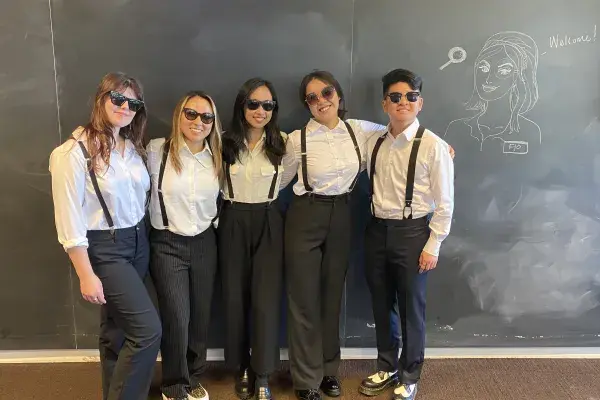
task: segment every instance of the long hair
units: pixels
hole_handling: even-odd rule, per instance
[[[478,63],[482,60],[499,51],[504,50],[508,56],[515,64],[517,71],[515,84],[511,89],[509,95],[511,114],[510,126],[512,131],[519,131],[519,122],[516,116],[520,116],[531,110],[535,105],[539,97],[537,80],[538,50],[536,43],[531,37],[520,32],[499,32],[487,40],[474,63],[474,87],[476,83],[476,71]],[[478,116],[486,112],[489,103],[479,97],[475,87],[466,109],[479,111]]]
[[[235,164],[236,160],[240,160],[240,154],[246,147],[244,140],[249,140],[249,131],[251,126],[246,119],[245,114],[246,102],[257,88],[264,86],[270,91],[272,97],[275,102],[275,107],[272,113],[270,121],[265,126],[265,140],[263,146],[265,154],[273,165],[279,165],[285,152],[285,142],[281,135],[278,123],[278,116],[279,104],[277,95],[271,82],[260,78],[252,78],[245,82],[239,90],[235,100],[230,130],[223,133],[223,157],[225,162],[229,164]]]
[[[144,100],[143,90],[139,81],[121,72],[112,72],[103,77],[97,89],[94,103],[89,123],[84,126],[84,131],[87,136],[87,146],[92,162],[93,169],[97,172],[100,168],[99,158],[108,166],[109,164],[111,151],[117,145],[113,133],[113,126],[109,121],[105,108],[105,104],[111,91],[123,91],[130,88],[139,100]],[[136,112],[130,124],[120,129],[119,135],[132,141],[138,154],[146,161],[146,155],[144,139],[147,122],[147,110],[145,105],[140,110]]]
[[[181,159],[179,155],[179,150],[184,138],[180,125],[180,118],[186,104],[191,98],[198,97],[203,98],[209,102],[215,117],[211,131],[207,138],[208,144],[211,151],[215,170],[215,174],[220,180],[222,173],[222,146],[221,142],[222,128],[216,106],[213,100],[209,95],[202,91],[190,91],[183,96],[178,102],[173,113],[172,126],[171,132],[169,140],[170,144],[169,152],[172,165],[176,172],[180,174],[183,168]]]
[[[305,76],[304,76],[299,87],[299,98],[301,102],[307,110],[311,110],[305,100],[306,96],[306,89],[308,85],[312,80],[316,79],[326,83],[330,85],[334,86],[340,100],[340,104],[338,110],[338,117],[343,120],[347,112],[345,108],[345,99],[342,88],[340,84],[335,78],[331,72],[319,70],[315,70]]]

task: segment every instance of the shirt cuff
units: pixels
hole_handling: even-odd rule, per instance
[[[428,240],[423,249],[423,251],[433,256],[438,257],[441,245],[441,242],[436,239],[435,239],[433,235],[431,235]]]
[[[77,247],[82,247],[87,248],[89,247],[89,243],[87,238],[83,237],[82,238],[78,238],[66,241],[61,242],[66,253],[70,248]]]

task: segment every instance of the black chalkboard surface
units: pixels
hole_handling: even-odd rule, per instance
[[[430,275],[428,298],[428,345],[438,347],[477,346],[594,346],[600,345],[600,155],[600,42],[596,36],[600,3],[587,0],[572,4],[558,0],[417,2],[352,0],[300,1],[251,0],[203,1],[116,0],[92,1],[26,0],[0,3],[0,185],[0,211],[3,223],[0,228],[0,349],[96,348],[98,309],[80,300],[78,281],[55,237],[47,157],[53,148],[67,138],[73,129],[87,120],[96,85],[103,74],[118,69],[138,77],[144,85],[150,118],[149,137],[166,136],[175,102],[188,89],[202,89],[214,96],[225,127],[230,117],[237,89],[247,78],[258,75],[273,81],[279,93],[282,130],[289,132],[302,126],[309,117],[296,97],[301,76],[316,68],[332,71],[344,88],[350,117],[387,123],[381,108],[381,75],[398,66],[414,70],[424,78],[422,123],[456,148],[455,215],[451,235],[445,240],[437,270]],[[375,335],[364,271],[362,232],[368,219],[367,178],[363,173],[354,200],[356,219],[353,251],[340,320],[343,344],[348,347],[375,347]],[[210,347],[221,348],[223,332],[217,288]],[[289,186],[282,197],[290,200]],[[286,338],[282,324],[282,347]]]

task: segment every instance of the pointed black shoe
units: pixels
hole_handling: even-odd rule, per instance
[[[252,398],[254,395],[255,383],[255,379],[252,373],[249,369],[243,369],[239,371],[237,377],[236,375],[235,390],[236,394],[240,399],[245,400]]]
[[[268,385],[263,385],[265,386],[257,386],[256,390],[255,399],[258,400],[272,400],[273,398],[270,390]]]
[[[321,383],[320,388],[326,396],[331,397],[339,397],[341,393],[341,384],[338,378],[334,376],[325,376]]]
[[[318,390],[312,389],[308,389],[310,390],[295,390],[295,394],[298,400],[320,400],[322,399],[320,394]]]

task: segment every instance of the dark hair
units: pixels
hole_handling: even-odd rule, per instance
[[[134,92],[138,100],[144,101],[143,89],[139,81],[132,77],[122,72],[111,72],[104,76],[97,88],[93,108],[89,122],[83,127],[87,135],[87,142],[94,170],[98,173],[99,166],[98,162],[101,158],[107,166],[109,163],[110,155],[112,149],[116,144],[113,132],[113,127],[108,120],[105,109],[105,104],[109,96],[110,90],[123,91],[129,88]],[[145,105],[140,110],[136,112],[130,124],[120,129],[119,135],[132,141],[138,154],[146,161],[146,152],[144,146],[146,125],[147,123],[147,109]]]
[[[229,164],[235,164],[236,160],[240,160],[240,153],[246,146],[243,140],[248,139],[248,133],[250,126],[245,117],[245,113],[246,103],[252,93],[260,87],[265,86],[270,92],[273,99],[276,103],[270,120],[264,128],[266,136],[264,144],[264,150],[267,157],[273,165],[279,165],[285,152],[285,143],[280,131],[278,124],[278,115],[279,105],[278,98],[273,85],[271,82],[260,78],[253,78],[246,81],[240,88],[235,100],[230,129],[224,132],[223,137],[223,161]]]
[[[347,111],[342,105],[343,100],[345,106],[345,98],[340,84],[334,77],[330,72],[326,71],[319,70],[315,70],[307,75],[302,79],[299,89],[299,98],[302,103],[307,110],[309,107],[305,100],[306,96],[306,89],[308,85],[312,80],[316,79],[334,86],[335,89],[340,99],[340,105],[338,111],[338,118],[343,119]]]
[[[403,82],[407,84],[414,90],[422,91],[422,78],[416,74],[408,70],[404,69],[396,69],[391,71],[384,75],[382,79],[383,87],[383,95],[385,96],[389,90],[390,86],[399,82]]]

